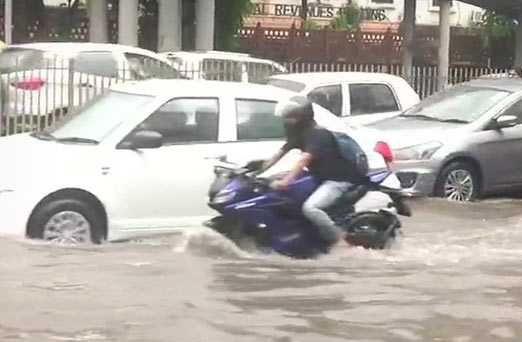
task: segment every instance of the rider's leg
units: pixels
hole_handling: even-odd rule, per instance
[[[345,193],[351,184],[347,182],[325,181],[315,191],[304,203],[302,209],[304,216],[316,226],[319,230],[320,236],[325,240],[332,243],[336,242],[343,237],[344,233],[342,229],[338,227],[324,210],[333,204]]]

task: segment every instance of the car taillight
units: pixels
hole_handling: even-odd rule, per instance
[[[393,153],[392,150],[388,144],[384,142],[378,142],[375,147],[374,151],[380,154],[381,154],[386,163],[392,163],[394,159]]]
[[[19,89],[26,90],[39,90],[45,83],[45,81],[39,78],[29,78],[31,79],[26,79],[21,81],[13,82],[12,85],[17,88]]]

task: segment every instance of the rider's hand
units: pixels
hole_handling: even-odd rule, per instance
[[[284,180],[275,180],[270,185],[273,189],[282,191],[287,190],[289,186],[289,182],[288,182]]]
[[[267,162],[264,160],[255,160],[248,162],[244,167],[250,171],[260,171],[262,170],[264,165]]]

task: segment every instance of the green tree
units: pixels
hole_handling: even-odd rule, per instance
[[[302,26],[304,30],[317,30],[321,28],[319,24],[316,22],[312,20],[308,19],[308,20],[303,21]]]
[[[494,11],[488,10],[483,14],[480,25],[484,30],[486,34],[494,38],[498,38],[509,37],[513,35],[516,26],[514,20],[510,18],[503,15],[497,15]]]
[[[355,2],[351,2],[351,3],[342,8],[336,18],[333,19],[331,23],[331,27],[336,30],[341,30],[354,31],[358,30],[360,25],[361,19],[361,11]]]
[[[253,12],[254,6],[251,0],[216,0],[215,21],[215,45],[218,50],[234,51],[239,49],[239,41],[237,33],[243,24],[244,18]]]
[[[477,25],[484,30],[482,31],[483,35],[484,45],[488,49],[491,45],[491,40],[495,39],[508,38],[512,37],[514,34],[516,25],[514,20],[508,17],[495,13],[495,11],[488,10],[483,14],[481,22]]]

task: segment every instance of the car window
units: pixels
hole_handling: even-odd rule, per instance
[[[268,77],[275,73],[276,69],[271,64],[265,63],[250,62],[246,63],[248,76],[248,82],[253,83],[257,83],[261,84],[265,83]]]
[[[100,76],[109,77],[118,77],[118,65],[117,61],[114,56],[111,52],[81,52],[73,59],[74,63],[74,70],[83,73]]]
[[[150,57],[137,54],[125,53],[125,56],[128,62],[132,77],[139,80],[144,79],[155,78],[168,79],[179,78],[179,74],[175,68],[168,64]]]
[[[212,98],[177,98],[166,103],[141,124],[139,125],[138,129],[154,130],[162,134],[164,139],[164,144],[173,144],[199,142],[214,142],[218,140],[219,104],[218,99]]]
[[[420,117],[427,119],[440,121],[455,120],[466,122],[473,122],[489,111],[494,106],[505,99],[512,94],[511,92],[488,87],[471,86],[466,84],[451,87],[426,98],[402,114],[405,117]]]
[[[233,81],[239,82],[242,81],[242,65],[240,62],[228,60],[216,59],[206,59],[208,58],[202,60],[202,70],[204,74],[205,79],[210,80]]]
[[[284,137],[284,128],[282,118],[275,115],[276,102],[268,101],[245,99],[236,99],[237,125],[237,140],[244,140],[275,139]]]
[[[342,90],[341,85],[332,85],[330,86],[325,86],[316,88],[309,93],[308,96],[309,100],[327,109],[337,116],[342,116]]]
[[[30,49],[20,48],[7,48],[0,53],[0,72],[5,73],[36,69],[40,68],[44,68],[44,54],[42,51]]]
[[[92,99],[74,113],[67,116],[63,119],[58,121],[52,126],[47,129],[47,132],[52,134],[56,139],[73,137],[93,140],[98,141],[102,141],[121,125],[131,118],[135,115],[139,114],[143,107],[150,104],[155,97],[142,95],[124,93],[116,91],[108,91]]]
[[[519,124],[522,123],[522,100],[519,101],[513,105],[502,114],[505,115],[512,115],[517,117],[518,118],[518,122]]]
[[[350,101],[351,115],[360,115],[398,111],[399,111],[399,107],[396,101],[394,94],[388,86],[383,84],[350,84]]]

